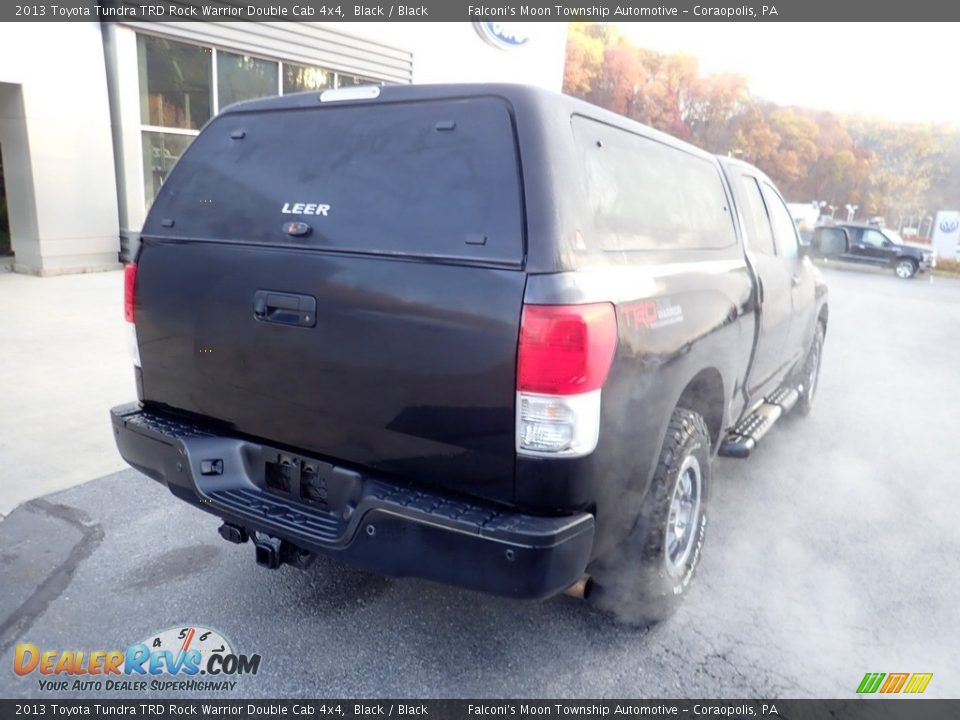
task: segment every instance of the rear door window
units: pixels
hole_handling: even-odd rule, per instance
[[[861,241],[865,244],[878,249],[883,249],[886,245],[886,237],[878,231],[869,229],[864,232]]]
[[[155,200],[145,233],[217,241],[291,244],[343,251],[466,259],[503,264],[519,264],[524,256],[522,195],[513,123],[506,104],[492,97],[464,100],[364,105],[231,113],[215,119],[184,154]],[[300,223],[296,236],[289,233],[292,223]]]

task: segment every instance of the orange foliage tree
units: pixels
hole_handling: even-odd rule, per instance
[[[924,213],[949,204],[960,205],[960,132],[956,127],[900,124],[796,107],[782,107],[753,97],[742,74],[702,74],[695,58],[685,54],[666,54],[636,46],[612,25],[570,23],[564,79],[564,91],[695,144],[714,153],[731,154],[758,165],[775,180],[791,201],[819,200],[840,207],[848,203],[859,205],[861,215],[885,215],[892,224],[903,213]]]

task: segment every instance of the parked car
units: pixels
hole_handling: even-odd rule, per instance
[[[126,461],[188,503],[223,519],[219,534],[236,544],[252,540],[260,566],[306,566],[318,552],[387,575],[416,577],[518,598],[544,598],[569,590],[633,623],[665,618],[686,593],[703,547],[714,456],[746,457],[778,418],[795,406],[806,415],[814,400],[828,316],[827,290],[820,273],[799,248],[795,225],[773,182],[753,166],[708,153],[610,112],[559,94],[511,84],[351,88],[252,101],[230,107],[207,125],[169,174],[145,222],[137,261],[126,268],[125,313],[135,333],[137,401],[110,411],[119,450]]]
[[[936,266],[936,254],[931,246],[904,241],[895,231],[871,224],[842,223],[816,228],[811,243],[813,257],[892,269],[899,278],[910,279],[920,272],[927,272]]]

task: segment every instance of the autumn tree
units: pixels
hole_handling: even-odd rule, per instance
[[[892,124],[875,119],[865,120],[855,118],[850,121],[852,132],[858,137],[861,144],[876,156],[878,160],[872,169],[867,187],[865,203],[872,214],[895,215],[906,209],[924,209],[925,197],[931,186],[934,170],[934,158],[937,153],[934,143],[933,128],[929,125]]]
[[[680,99],[680,114],[685,125],[689,130],[689,137],[692,142],[715,153],[727,153],[733,144],[735,132],[730,119],[740,116],[748,107],[750,100],[748,95],[746,78],[741,75],[726,73],[705,76],[697,74],[688,80]]]
[[[605,50],[609,34],[606,26],[589,23],[570,23],[568,27],[568,35],[563,87],[565,93],[584,98],[591,92],[593,84],[601,76]]]
[[[939,209],[960,209],[960,128],[942,125],[934,128],[934,144],[938,151],[934,159],[930,188],[926,194],[926,205],[930,215]]]
[[[874,119],[851,118],[826,111],[781,106],[750,96],[746,79],[739,74],[702,74],[695,58],[685,54],[665,54],[636,46],[614,26],[575,22],[569,26],[564,91],[717,153],[735,155],[760,167],[775,180],[791,201],[819,200],[840,207],[849,203],[859,205],[862,215],[884,214],[892,221],[907,210],[960,206],[960,132],[957,128],[896,124]]]

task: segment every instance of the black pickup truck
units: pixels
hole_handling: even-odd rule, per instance
[[[810,243],[811,254],[815,257],[831,261],[890,269],[901,279],[910,279],[920,272],[927,272],[936,266],[936,254],[931,246],[905,241],[894,231],[873,225],[858,223],[840,223],[816,228]]]
[[[597,107],[544,90],[508,85],[450,85],[344,89],[259,100],[233,106],[212,120],[181,158],[151,206],[136,261],[126,267],[125,312],[135,334],[137,402],[111,410],[116,440],[123,459],[186,502],[223,519],[219,534],[236,544],[252,540],[260,566],[307,565],[318,552],[392,576],[413,576],[518,598],[545,598],[568,590],[629,621],[652,622],[669,614],[683,596],[701,555],[714,456],[746,457],[782,413],[811,410],[828,316],[826,286],[801,249],[790,214],[772,182],[753,166],[710,154]]]

